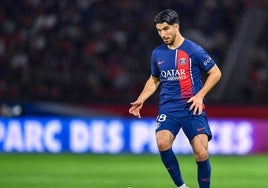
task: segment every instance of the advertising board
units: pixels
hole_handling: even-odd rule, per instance
[[[141,154],[144,153],[158,153],[155,141],[154,130],[155,120],[151,118],[138,119],[126,118],[85,118],[71,117],[67,118],[47,117],[19,117],[15,118],[0,118],[0,152],[35,153],[60,153],[64,152],[79,153],[106,153],[110,154],[127,153]],[[268,153],[268,119],[241,119],[215,118],[209,120],[210,125],[213,133],[213,138],[209,143],[209,149],[211,154],[237,155],[241,155],[253,153]],[[192,151],[189,142],[181,130],[174,143],[173,148],[176,153],[185,154],[190,154]]]

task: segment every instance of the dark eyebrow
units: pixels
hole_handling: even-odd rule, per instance
[[[157,28],[158,31],[162,30],[166,30],[170,27],[168,25],[166,26],[161,29]]]

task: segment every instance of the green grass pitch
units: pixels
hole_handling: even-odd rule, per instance
[[[162,164],[158,155],[104,155],[86,154],[82,155],[68,154],[2,154],[0,156],[0,188],[175,188]],[[213,170],[211,188],[225,188],[248,187],[261,188],[268,187],[268,155],[232,156],[215,156],[210,156]],[[197,188],[196,175],[196,165],[191,155],[183,155],[178,157],[185,182],[192,188]]]

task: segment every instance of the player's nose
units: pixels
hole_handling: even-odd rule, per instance
[[[162,39],[164,39],[165,35],[166,37],[166,32],[164,30],[160,30],[162,31],[159,31],[159,34]]]

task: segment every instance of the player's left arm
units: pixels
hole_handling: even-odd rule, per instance
[[[217,83],[220,80],[221,76],[222,75],[220,70],[216,64],[214,64],[214,66],[207,72],[208,76],[203,86],[199,92],[188,100],[188,101],[186,102],[191,103],[190,110],[193,110],[193,114],[196,114],[196,112],[199,116],[202,112],[203,108],[203,102],[204,98],[207,94]]]

